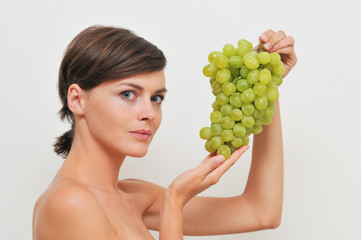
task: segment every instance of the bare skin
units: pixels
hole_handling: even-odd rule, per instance
[[[238,149],[227,162],[221,157],[211,154],[202,161],[199,166],[180,175],[166,188],[137,179],[118,180],[120,168],[126,156],[140,157],[145,155],[151,140],[161,123],[161,98],[165,93],[164,73],[161,71],[148,74],[144,74],[117,81],[107,82],[86,92],[74,84],[69,88],[68,97],[69,107],[74,114],[76,122],[75,135],[71,151],[55,178],[41,197],[36,202],[33,219],[33,240],[58,239],[88,239],[153,239],[148,229],[160,231],[160,239],[182,239],[184,235],[205,235],[239,233],[277,227],[281,222],[283,191],[283,147],[279,103],[275,103],[276,108],[272,124],[264,128],[261,134],[254,136],[251,170],[245,190],[237,196],[224,198],[204,197],[195,196],[217,182],[220,178],[239,158],[247,150],[248,146]],[[271,43],[265,46],[266,50],[280,52],[286,67],[284,78],[297,62],[293,47],[294,43],[293,39],[282,32],[275,32],[268,30],[260,38],[260,42]],[[148,138],[133,132],[140,129],[148,129],[151,133]]]

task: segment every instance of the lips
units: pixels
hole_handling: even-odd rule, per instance
[[[151,130],[141,129],[142,130],[130,131],[130,134],[139,140],[145,141],[149,140],[152,134]]]

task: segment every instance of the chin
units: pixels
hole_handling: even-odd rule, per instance
[[[143,157],[147,154],[148,150],[148,147],[135,147],[128,150],[126,155],[132,157],[139,158]]]

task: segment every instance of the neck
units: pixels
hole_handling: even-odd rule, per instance
[[[104,191],[117,191],[118,180],[120,168],[125,158],[125,156],[113,152],[106,149],[87,132],[89,131],[79,131],[75,130],[74,138],[71,149],[61,169],[66,176],[88,186],[89,187],[98,189]]]

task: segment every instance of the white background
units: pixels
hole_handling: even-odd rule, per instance
[[[56,89],[57,73],[64,50],[72,38],[83,29],[94,24],[113,25],[128,28],[152,42],[164,51],[168,60],[166,71],[168,94],[163,106],[164,117],[161,127],[150,148],[149,153],[144,159],[126,159],[120,173],[120,178],[140,178],[151,181],[166,187],[178,174],[197,165],[206,155],[198,132],[201,127],[209,125],[209,116],[213,99],[207,78],[203,77],[201,72],[210,51],[219,50],[227,43],[237,44],[238,39],[245,38],[256,44],[259,35],[267,29],[282,30],[296,39],[295,47],[299,61],[280,88],[280,98],[284,140],[285,170],[285,184],[283,217],[281,226],[277,229],[243,234],[208,237],[185,237],[185,239],[303,239],[361,239],[361,126],[361,50],[361,2],[357,0],[329,1],[266,1],[262,0],[252,1],[190,1],[130,1],[88,1],[84,0],[62,1],[39,0],[25,1],[0,0],[0,100],[1,104],[0,135],[0,239],[31,239],[32,212],[35,201],[50,183],[63,161],[52,150],[53,139],[68,129],[68,125],[61,122],[57,115],[60,105]],[[241,193],[246,182],[251,156],[250,149],[222,179],[219,184],[206,191],[204,195],[229,196]]]

